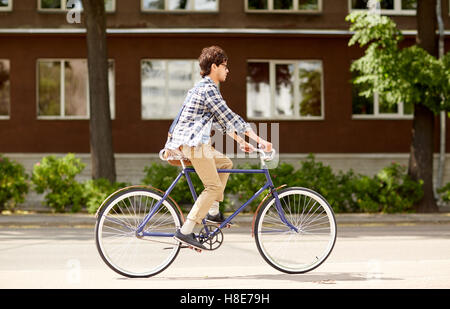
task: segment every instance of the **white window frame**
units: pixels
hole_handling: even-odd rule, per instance
[[[401,8],[402,4],[402,0],[394,0],[394,8],[393,10],[387,9],[381,9],[380,12],[383,15],[403,15],[412,16],[416,15],[416,10],[404,10]],[[349,12],[360,11],[368,11],[365,9],[353,9],[352,6],[352,0],[348,0],[348,4]]]
[[[143,83],[142,76],[142,66],[144,61],[162,61],[164,62],[165,70],[165,86],[164,90],[165,94],[166,103],[169,95],[168,90],[169,90],[168,85],[169,81],[168,66],[170,61],[191,61],[192,63],[192,73],[196,72],[195,71],[194,66],[198,65],[198,60],[196,59],[171,59],[151,58],[144,58],[146,59],[141,59],[140,65],[141,65],[140,69],[141,69],[140,79],[141,97],[141,119],[144,120],[173,120],[174,118],[173,116],[161,117],[144,117],[142,113],[143,102],[142,93],[142,87]],[[196,82],[195,79],[192,82],[192,86],[194,86]],[[183,103],[184,102],[180,102],[180,108]],[[186,89],[186,93],[187,95],[187,91],[190,89]]]
[[[141,0],[141,12],[158,13],[158,12],[169,13],[218,13],[219,11],[220,4],[220,0],[216,0],[216,9],[212,10],[196,10],[195,7],[195,1],[190,1],[190,8],[186,9],[182,9],[170,10],[169,7],[169,0],[164,0],[164,9],[150,9],[144,8],[144,0]]]
[[[314,14],[321,13],[322,11],[322,1],[324,0],[318,0],[318,9],[316,10],[300,10],[298,7],[298,0],[293,0],[293,8],[291,9],[274,9],[274,0],[267,0],[268,2],[268,9],[249,9],[248,4],[248,0],[245,0],[245,12],[248,13],[272,13],[303,14]]]
[[[373,107],[374,113],[372,114],[352,114],[352,119],[364,119],[369,120],[371,119],[376,120],[383,119],[402,120],[406,120],[413,119],[413,114],[404,114],[404,103],[402,102],[397,103],[398,107],[397,109],[397,113],[380,113],[379,95],[378,93],[374,93],[373,100]]]
[[[323,59],[311,59],[289,60],[260,59],[248,59],[246,64],[255,62],[259,63],[264,62],[269,63],[269,71],[270,101],[270,106],[271,110],[269,116],[265,116],[257,117],[248,115],[248,106],[246,103],[246,115],[248,120],[265,120],[269,119],[278,120],[325,120],[324,74]],[[322,70],[321,81],[321,116],[302,116],[300,113],[300,106],[296,103],[300,101],[300,91],[298,86],[300,85],[298,73],[299,62],[306,62],[311,61],[320,62]],[[289,116],[275,115],[275,109],[276,75],[275,66],[278,64],[294,64],[294,103],[294,116]],[[246,98],[247,96],[247,88],[246,90]]]
[[[41,2],[42,4],[42,0],[37,0],[37,5],[39,13],[40,12],[67,12],[72,9],[68,9],[67,6],[67,1],[69,0],[60,0],[61,2],[61,8],[58,9],[42,8]],[[112,0],[113,2],[113,8],[110,10],[106,10],[106,8],[105,7],[105,12],[108,13],[112,13],[116,11],[116,0]],[[79,9],[81,10],[76,10],[82,12],[83,12],[83,9]]]
[[[9,80],[10,89],[9,90],[9,101],[10,99],[9,114],[7,115],[0,115],[0,120],[8,120],[10,119],[11,109],[11,80]],[[11,74],[11,63],[10,59],[2,58],[0,58],[0,60],[5,60],[9,62],[9,74]]]
[[[0,11],[12,11],[13,7],[13,0],[9,0],[8,5],[9,6],[4,7],[0,7]]]
[[[38,120],[86,120],[90,119],[90,114],[89,81],[89,76],[86,76],[87,81],[86,94],[86,108],[87,112],[86,116],[69,116],[65,115],[65,77],[64,62],[74,60],[88,60],[84,58],[38,58],[36,61],[36,114]],[[54,116],[56,115],[49,116],[43,115],[39,115],[39,61],[56,62],[60,61],[60,115]],[[113,78],[112,83],[113,87],[112,91],[113,95],[110,98],[110,104],[111,120],[115,120],[115,76],[116,72],[114,59],[107,59],[114,63]]]

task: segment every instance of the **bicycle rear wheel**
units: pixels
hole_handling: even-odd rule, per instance
[[[143,232],[149,236],[142,236],[137,234],[138,226],[162,198],[161,194],[148,188],[138,187],[130,187],[119,191],[111,196],[99,213],[95,230],[97,248],[103,261],[112,269],[122,275],[133,278],[140,277],[148,277],[158,274],[169,266],[177,256],[180,249],[179,243],[173,239],[173,233],[183,224],[179,213],[169,201],[165,200],[144,228]]]
[[[331,252],[334,246],[336,238],[336,224],[334,214],[327,201],[317,193],[309,189],[297,187],[291,187],[277,192],[287,221],[298,230],[296,232],[281,220],[277,210],[274,196],[270,198],[262,207],[255,220],[255,240],[260,253],[268,264],[283,272],[293,274],[305,273],[314,269],[324,262]]]

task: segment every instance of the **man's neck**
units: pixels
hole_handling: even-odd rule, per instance
[[[217,77],[216,77],[211,74],[207,76],[217,85],[218,86],[219,86],[219,82],[220,83]]]

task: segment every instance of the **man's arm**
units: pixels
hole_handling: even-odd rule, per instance
[[[257,142],[257,144],[260,144],[264,150],[268,152],[272,151],[272,143],[269,142],[259,137],[253,130],[248,130],[250,131],[246,131],[245,134],[246,135],[250,138]]]
[[[262,146],[265,151],[270,152],[272,149],[272,143],[266,141],[258,136],[253,130],[250,130],[245,132],[245,134]],[[241,145],[241,149],[246,152],[253,152],[254,150],[254,146],[246,142],[243,138],[236,134],[236,132],[228,133],[228,135],[232,137],[235,140]]]

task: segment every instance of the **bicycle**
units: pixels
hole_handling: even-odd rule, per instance
[[[195,235],[210,251],[218,249],[222,244],[224,239],[222,229],[229,226],[230,221],[267,189],[270,189],[255,212],[252,229],[258,251],[267,263],[281,272],[292,274],[306,273],[316,268],[326,260],[333,249],[336,239],[336,222],[332,208],[321,195],[307,188],[282,186],[275,188],[265,162],[274,159],[275,149],[269,155],[257,148],[261,164],[261,169],[218,169],[218,173],[242,173],[249,174],[260,173],[266,175],[266,183],[248,200],[243,204],[220,225],[208,224],[204,219],[201,230]],[[182,170],[166,191],[147,186],[131,186],[116,191],[105,200],[97,211],[95,233],[96,245],[102,259],[114,271],[124,276],[134,278],[154,276],[165,270],[175,260],[181,248],[188,248],[172,238],[176,230],[182,226],[184,218],[179,206],[169,195],[180,179],[185,176],[195,202],[197,195],[189,174],[196,173],[194,169],[186,166],[181,158],[164,158],[162,149],[159,156],[163,160],[180,160]]]

